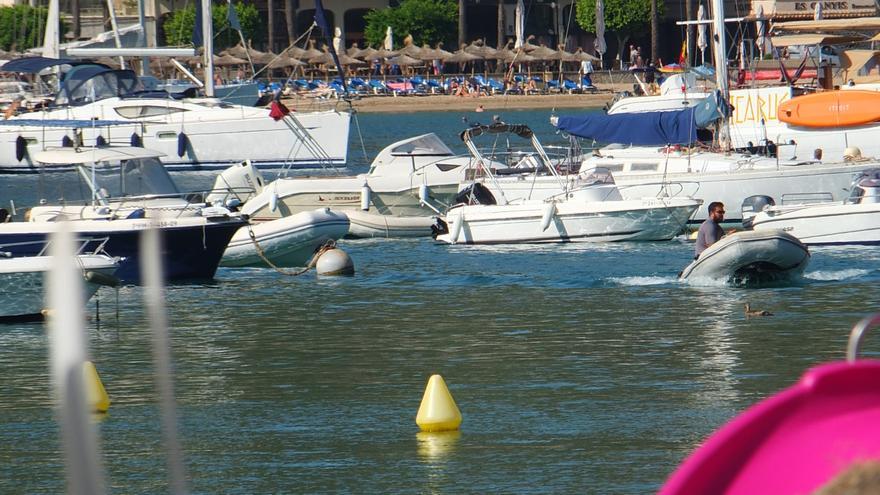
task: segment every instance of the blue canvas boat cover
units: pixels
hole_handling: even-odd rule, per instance
[[[696,132],[698,128],[705,128],[723,116],[730,114],[730,108],[716,92],[692,107],[676,111],[608,114],[598,112],[579,116],[559,116],[555,125],[560,130],[579,137],[588,138],[603,143],[612,143],[628,145],[648,145],[691,144],[697,140]]]

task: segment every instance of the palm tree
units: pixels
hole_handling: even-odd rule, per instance
[[[268,31],[268,51],[274,53],[274,9],[273,0],[267,0],[267,5],[268,13],[267,11]]]
[[[71,28],[71,32],[74,39],[78,39],[81,35],[81,19],[80,4],[79,0],[71,0],[70,6],[72,17]]]
[[[466,11],[465,7],[466,3],[466,0],[459,0],[459,24],[458,29],[459,33],[458,40],[459,46],[466,44],[466,40],[467,38],[466,33],[467,29],[465,15],[466,17]]]
[[[499,49],[503,46],[504,32],[504,19],[503,0],[498,0],[497,5],[497,46]]]
[[[659,36],[659,20],[657,0],[651,0],[651,59],[652,63],[658,63]]]
[[[285,19],[288,41],[288,46],[293,45],[295,38],[295,22],[294,22],[296,11],[296,7],[294,3],[295,0],[285,0]]]

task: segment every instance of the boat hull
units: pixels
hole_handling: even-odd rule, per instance
[[[688,219],[699,205],[698,201],[679,199],[651,199],[642,200],[594,202],[590,203],[574,202],[557,203],[548,214],[551,203],[538,201],[515,205],[478,205],[462,206],[451,209],[437,232],[436,239],[441,242],[471,244],[532,243],[641,241],[669,240],[681,232]]]
[[[333,212],[328,209],[323,209],[310,212],[303,212],[290,216],[241,228],[232,238],[224,254],[221,262],[223,266],[237,267],[252,266],[267,266],[266,257],[274,266],[285,267],[306,266],[316,251],[327,242],[341,239],[349,231],[349,220],[345,215]]]
[[[290,127],[289,118],[276,121],[269,117],[268,110],[254,107],[209,108],[191,103],[172,101],[149,104],[144,102],[112,98],[83,106],[25,115],[21,120],[22,125],[15,125],[16,119],[10,119],[0,130],[0,173],[36,173],[39,168],[30,158],[35,152],[62,145],[63,136],[73,137],[73,131],[60,124],[62,119],[88,120],[105,118],[121,124],[81,129],[84,145],[94,145],[99,136],[109,144],[130,144],[134,133],[138,135],[144,147],[164,153],[161,162],[168,168],[182,170],[219,170],[247,159],[259,166],[273,166],[290,165],[298,167],[345,163],[347,159],[350,114],[346,112],[326,111],[297,113],[296,118],[326,153],[327,157],[318,156],[298,139]],[[137,107],[152,108],[174,108],[180,111],[153,117],[126,118],[118,112],[128,115]],[[19,161],[19,136],[27,141],[26,152]]]
[[[752,228],[757,231],[772,229],[783,230],[795,236],[805,244],[810,246],[855,244],[860,245],[880,245],[880,203],[860,204],[810,205],[798,208],[769,209],[759,213],[752,220]]]
[[[806,246],[791,234],[778,230],[760,232],[754,231],[737,232],[724,237],[708,248],[695,260],[685,268],[679,276],[679,280],[697,283],[726,283],[741,286],[757,286],[795,281],[801,277],[810,259],[810,254]]]
[[[34,256],[0,260],[0,293],[4,294],[3,300],[0,304],[0,322],[25,321],[37,321],[43,318],[42,311],[46,308],[44,300],[46,272],[52,267],[52,256]],[[117,260],[106,255],[78,255],[76,259],[84,274],[94,272],[106,277],[112,277],[118,266]],[[85,300],[89,300],[99,288],[99,284],[86,281],[84,282]]]
[[[405,216],[385,215],[358,210],[345,210],[351,224],[347,237],[354,238],[372,238],[376,237],[387,238],[412,237],[425,237],[431,235],[433,226],[437,221],[437,216]]]
[[[241,219],[230,219],[218,220],[201,217],[180,217],[155,221],[162,234],[162,257],[165,280],[213,279],[223,253],[236,231],[246,223]],[[103,250],[113,256],[121,258],[120,265],[115,275],[122,283],[140,283],[140,232],[151,227],[154,221],[150,219],[120,219],[116,220],[83,220],[70,222],[70,227],[75,235],[91,239],[107,239]],[[0,225],[0,244],[15,256],[34,256],[38,254],[41,246],[58,227],[55,222],[13,222]],[[100,240],[86,242],[84,250],[93,250],[99,246]]]

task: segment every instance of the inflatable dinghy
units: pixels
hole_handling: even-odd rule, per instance
[[[857,359],[860,342],[867,329],[880,325],[880,314],[861,320],[851,331],[846,360],[819,365],[806,371],[798,383],[751,407],[718,430],[699,446],[670,477],[660,491],[660,495],[718,494],[737,495],[768,494],[787,495],[819,493],[820,488],[838,487],[820,493],[877,493],[877,486],[859,489],[844,483],[871,469],[874,476],[862,474],[862,482],[876,479],[880,450],[880,359]],[[853,491],[841,489],[840,483]]]
[[[744,286],[749,286],[785,282],[800,278],[810,259],[810,255],[806,246],[794,236],[781,230],[737,232],[726,236],[708,248],[695,260],[683,270],[678,279],[684,281],[698,279],[718,281]]]

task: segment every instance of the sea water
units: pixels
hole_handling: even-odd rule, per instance
[[[802,282],[778,288],[736,289],[723,286],[695,287],[677,282],[676,275],[692,258],[693,245],[686,242],[493,246],[446,246],[424,239],[388,240],[341,240],[357,266],[355,277],[286,276],[269,269],[220,269],[212,282],[169,286],[166,290],[182,448],[193,493],[594,493],[639,494],[656,491],[679,463],[713,431],[752,404],[794,383],[812,365],[843,359],[848,331],[863,316],[879,310],[880,250],[866,247],[816,248]],[[106,477],[112,493],[147,494],[167,492],[166,453],[162,445],[148,329],[141,287],[103,288],[87,307],[91,355],[112,401],[109,414],[98,420]],[[65,486],[59,434],[50,399],[46,327],[42,324],[0,324],[0,493],[63,493]],[[461,112],[359,116],[361,127],[383,137],[365,138],[373,153],[396,138],[434,130],[451,145],[461,126]],[[429,375],[442,374],[464,418],[459,433],[420,434],[414,420]],[[558,138],[544,123],[549,111],[509,112],[514,121],[531,123],[545,142]],[[0,183],[24,196],[37,194],[38,179],[5,176]],[[773,312],[771,317],[746,318],[743,304]],[[863,355],[876,356],[880,345],[869,334]],[[197,185],[211,178],[206,174],[180,175]]]

